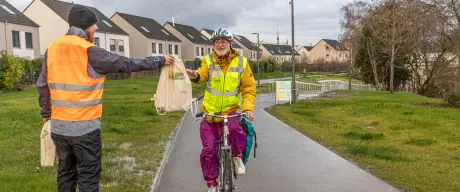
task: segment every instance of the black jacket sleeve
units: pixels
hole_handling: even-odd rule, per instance
[[[122,73],[137,72],[147,70],[157,70],[163,67],[165,64],[166,59],[162,56],[158,56],[142,58],[128,58],[95,46],[88,48],[87,52],[88,54],[88,61],[92,68],[97,72],[101,74],[114,73]]]
[[[44,55],[44,61],[43,59],[42,69],[39,78],[36,83],[38,94],[38,100],[40,108],[40,113],[42,117],[43,118],[47,118],[51,116],[51,107],[50,92],[47,81],[47,50]]]

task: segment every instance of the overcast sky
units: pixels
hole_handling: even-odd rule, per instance
[[[191,25],[198,29],[207,28],[214,29],[220,27],[225,27],[230,29],[234,33],[245,36],[256,43],[256,37],[251,33],[256,32],[260,33],[260,39],[268,43],[276,43],[277,26],[279,27],[280,39],[280,43],[286,43],[287,39],[291,45],[291,8],[289,4],[289,0],[72,0],[76,3],[92,6],[97,8],[109,18],[117,11],[153,18],[161,24],[172,20],[173,14],[176,23]],[[306,45],[315,44],[322,38],[337,39],[340,33],[339,16],[339,9],[344,5],[353,0],[295,0],[295,8],[294,12],[295,20],[295,45]],[[33,0],[6,0],[21,11]]]

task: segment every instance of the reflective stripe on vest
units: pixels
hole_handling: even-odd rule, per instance
[[[66,35],[53,43],[47,50],[47,69],[48,73],[47,78],[51,96],[52,113],[51,118],[55,120],[59,120],[63,123],[68,122],[77,121],[83,124],[99,118],[102,116],[102,96],[104,88],[105,77],[95,79],[88,75],[88,60],[87,49],[95,45],[77,36]]]
[[[205,58],[209,66],[209,75],[203,103],[205,107],[209,113],[216,113],[226,111],[233,106],[240,106],[240,89],[241,77],[244,73],[247,62],[244,57],[241,56],[232,60],[228,69],[225,75],[219,65],[214,63],[214,59],[211,55],[207,55]]]

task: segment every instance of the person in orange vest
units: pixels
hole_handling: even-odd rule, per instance
[[[39,99],[40,112],[44,123],[51,120],[51,136],[56,148],[56,152],[59,160],[57,174],[58,192],[65,192],[76,191],[77,183],[80,192],[94,192],[99,191],[99,184],[101,176],[101,159],[102,145],[100,132],[102,111],[102,100],[105,78],[107,73],[126,73],[159,69],[166,65],[174,64],[174,56],[159,56],[143,58],[127,58],[98,47],[93,44],[94,36],[97,29],[97,16],[88,8],[81,5],[74,5],[70,11],[68,18],[69,28],[67,34],[52,43],[45,52],[41,75],[36,83],[39,94]]]

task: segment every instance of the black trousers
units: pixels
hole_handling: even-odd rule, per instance
[[[59,160],[57,174],[58,192],[76,192],[77,182],[80,192],[99,192],[99,185],[101,174],[101,164],[102,146],[100,130],[97,130],[82,136],[70,137],[51,133],[51,137],[56,147],[56,152]]]

